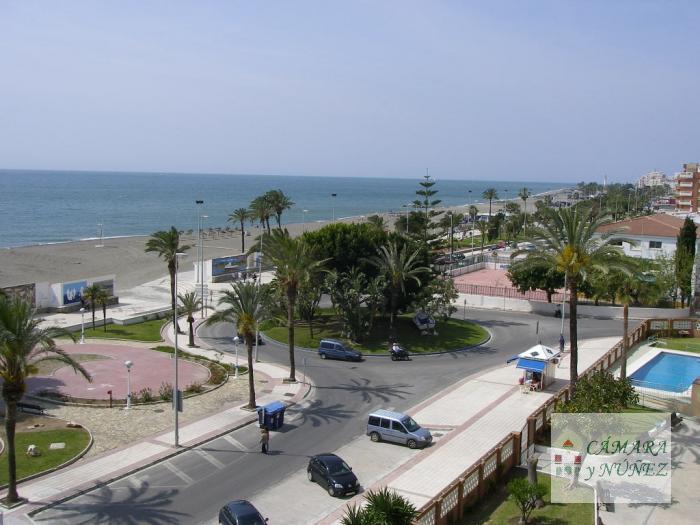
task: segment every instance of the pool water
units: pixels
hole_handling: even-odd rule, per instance
[[[696,377],[700,377],[700,357],[691,356],[665,352],[661,352],[651,360],[629,376],[633,384],[674,392],[683,392],[691,386]]]

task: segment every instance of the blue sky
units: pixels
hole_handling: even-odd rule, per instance
[[[696,2],[602,1],[349,1],[209,2],[149,1],[1,1],[0,15],[0,168],[17,168],[244,173],[307,175],[420,177],[427,166],[437,178],[564,181],[595,180],[632,180],[655,167],[673,174],[685,162],[700,160],[700,68],[700,4]]]

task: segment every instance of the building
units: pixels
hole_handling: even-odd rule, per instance
[[[639,178],[636,184],[636,188],[652,187],[656,187],[668,185],[672,185],[672,182],[662,171],[655,170]]]
[[[620,240],[618,243],[626,255],[639,258],[650,259],[655,259],[661,256],[671,257],[675,254],[677,237],[684,222],[684,218],[666,214],[656,214],[620,221],[602,226],[596,231],[600,233],[613,230],[619,230],[615,237],[629,239],[632,243]],[[696,242],[696,253],[700,252]]]
[[[700,163],[687,163],[683,165],[683,171],[676,174],[676,185],[675,189],[676,205],[677,211],[688,213],[694,213],[698,211],[698,207],[700,196]]]

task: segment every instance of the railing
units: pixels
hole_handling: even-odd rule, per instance
[[[521,292],[514,288],[510,288],[486,285],[481,285],[466,283],[454,283],[458,292],[466,294],[500,297],[547,302],[547,296],[546,292],[539,290]],[[564,298],[564,294],[560,293],[553,293],[551,302],[560,303]]]

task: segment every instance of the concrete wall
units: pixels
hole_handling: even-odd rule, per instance
[[[560,303],[550,303],[509,298],[466,294],[460,294],[455,304],[458,308],[476,308],[537,313],[544,315],[553,315],[557,308],[561,307]],[[638,308],[630,306],[629,313],[630,319],[666,318],[683,318],[688,317],[688,309]],[[578,316],[608,319],[623,319],[623,307],[584,305],[578,305]],[[564,309],[567,316],[569,309],[567,304]]]

